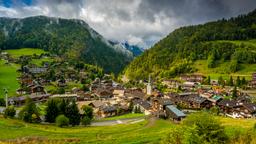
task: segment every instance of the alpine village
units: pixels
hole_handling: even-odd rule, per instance
[[[82,20],[40,16],[18,18],[0,17],[0,24],[0,120],[0,143],[17,143],[21,144],[48,143],[141,143],[186,144],[256,144],[256,10],[249,13],[230,18],[209,22],[204,24],[182,27],[175,30],[147,50],[134,45],[132,49],[126,48],[131,46],[127,42],[124,46],[118,43],[107,40]]]

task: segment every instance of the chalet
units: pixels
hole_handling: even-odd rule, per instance
[[[81,92],[77,93],[78,97],[78,101],[89,101],[94,99],[94,96],[89,92],[83,93],[85,92]]]
[[[252,75],[252,79],[249,83],[249,87],[254,88],[256,88],[256,73],[253,73]]]
[[[34,74],[38,74],[45,73],[47,70],[47,68],[43,67],[34,67],[32,68],[28,68],[28,73]]]
[[[100,106],[98,113],[97,111],[97,115],[103,118],[108,117],[109,117],[117,115],[117,107],[113,106],[102,106],[101,108]]]
[[[33,81],[32,75],[28,74],[23,74],[22,76],[18,77],[19,80],[22,85],[30,85],[34,82]]]
[[[47,93],[44,91],[44,87],[40,85],[33,85],[35,86],[31,86],[30,88],[30,90],[31,88],[30,93],[40,95]]]
[[[252,76],[252,80],[256,80],[256,73],[253,73]]]
[[[88,104],[88,105],[94,108],[98,108],[104,105],[106,105],[101,101],[94,101]]]
[[[248,118],[255,117],[256,115],[256,104],[252,103],[244,103],[233,100],[223,100],[219,102],[218,105],[220,108],[222,113],[223,113],[228,116],[235,118]]]
[[[169,88],[178,88],[180,84],[179,81],[175,80],[165,80],[161,82],[163,83],[162,84],[167,86]]]
[[[150,115],[152,111],[151,110],[151,104],[149,102],[142,100],[134,100],[133,103],[134,104],[134,108],[132,109],[140,109],[140,111],[146,115]]]
[[[160,99],[153,99],[152,102],[153,103],[152,107],[154,111],[159,111],[157,112],[161,111],[165,111],[166,110],[166,106],[168,105],[172,105],[173,104],[170,99],[162,98]]]
[[[24,96],[16,97],[8,98],[8,103],[12,105],[20,106],[24,104],[25,104],[27,97],[31,98],[34,102],[43,102],[48,100],[50,96],[51,95],[45,94],[41,95],[36,95]]]
[[[25,89],[21,88],[20,88],[16,90],[16,93],[19,95],[23,95],[27,93],[27,91]]]
[[[205,78],[205,76],[197,74],[193,74],[191,75],[182,75],[181,74],[180,79],[184,81],[194,82],[198,82],[202,83]]]
[[[237,113],[235,109],[239,108],[238,109],[241,107],[242,103],[239,103],[234,100],[229,100],[225,99],[216,104],[219,106],[219,107],[222,113],[223,113],[229,116],[236,118],[240,117],[238,113]]]
[[[120,102],[121,101],[125,98],[125,90],[114,90],[113,93],[115,100]]]
[[[110,91],[106,89],[105,89],[100,88],[96,89],[94,94],[97,95],[95,96],[102,100],[106,100],[112,98],[113,97],[113,93]]]
[[[183,112],[178,109],[173,105],[167,105],[166,108],[166,114],[167,118],[169,118],[173,120],[174,121],[179,121],[186,117],[186,116]]]
[[[244,103],[243,105],[243,109],[242,110],[244,111],[241,111],[241,114],[246,118],[256,117],[256,104],[254,103]]]
[[[212,102],[213,105],[217,105],[215,104],[223,99],[222,98],[221,96],[210,93],[201,93],[200,96],[203,97]]]
[[[125,97],[126,97],[131,100],[134,99],[144,99],[146,95],[145,96],[145,92],[144,94],[141,90],[135,89],[137,90],[130,90],[126,92],[125,93]]]
[[[194,109],[210,108],[212,105],[210,101],[205,98],[200,96],[196,93],[182,93],[178,95],[169,95],[170,98],[172,102],[174,102],[175,105],[179,105],[185,108]]]
[[[199,85],[199,83],[197,82],[189,82],[187,81],[185,82],[181,85],[183,89],[189,89],[189,90],[197,88]]]

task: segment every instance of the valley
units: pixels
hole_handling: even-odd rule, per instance
[[[167,29],[166,25],[173,25],[160,6],[158,10],[162,15],[155,15],[151,27],[135,15],[127,18],[125,23],[105,19],[107,14],[92,17],[83,17],[83,20],[78,19],[86,10],[82,10],[73,17],[56,17],[39,15],[24,17],[0,17],[0,143],[19,144],[75,143],[138,144],[144,143],[161,144],[256,144],[256,138],[256,10],[235,17],[219,18],[209,22],[209,18],[204,24],[193,23],[189,25],[179,24],[180,27],[168,33],[164,33]],[[131,28],[131,24],[127,21],[136,18],[136,27],[142,24],[146,26],[140,30]],[[125,25],[125,34],[117,30],[113,32],[112,28],[117,27],[121,29]],[[127,15],[119,5],[119,13]],[[105,30],[102,35],[95,30]],[[70,4],[66,1],[61,9]],[[145,31],[145,35],[140,35],[141,31]],[[4,9],[8,9],[12,6],[7,5]],[[0,1],[0,12],[3,7]],[[109,27],[103,27],[106,22]],[[75,8],[80,8],[81,3]],[[163,24],[161,19],[166,19]],[[24,1],[21,5],[27,5]],[[147,9],[145,4],[143,11]],[[36,8],[40,11],[42,7]],[[139,12],[133,10],[134,14]],[[21,10],[26,11],[26,7]]]

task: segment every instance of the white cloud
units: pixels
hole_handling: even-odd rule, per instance
[[[0,6],[0,16],[17,17],[25,17],[39,15],[43,15],[55,17],[83,19],[85,21],[94,29],[108,39],[118,41],[127,41],[130,43],[148,47],[155,42],[159,40],[175,29],[181,26],[195,24],[225,17],[233,16],[250,11],[256,7],[256,3],[252,0],[195,0],[192,3],[191,0],[134,0],[78,0],[74,1],[66,0],[35,0],[31,6],[29,6],[22,4],[17,4],[9,8]]]

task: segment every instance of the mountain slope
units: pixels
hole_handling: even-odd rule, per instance
[[[144,49],[136,45],[131,45],[127,42],[123,42],[123,43],[118,42],[108,41],[114,46],[121,47],[131,52],[132,52],[133,56],[136,57],[140,55],[144,52]]]
[[[149,74],[150,74],[156,77],[173,77],[183,73],[195,72],[198,70],[193,67],[193,65],[196,60],[208,60],[208,67],[216,67],[223,61],[228,61],[232,62],[229,69],[230,73],[237,71],[239,68],[239,64],[247,63],[249,64],[256,63],[256,49],[255,45],[250,45],[243,43],[238,45],[230,41],[241,40],[246,41],[256,38],[256,10],[246,15],[241,15],[236,18],[232,18],[228,20],[223,19],[218,21],[207,23],[202,25],[182,27],[174,31],[156,44],[150,49],[146,51],[132,62],[129,65],[124,72],[129,79],[142,79],[147,78]],[[215,42],[220,40],[229,40],[229,41]]]
[[[113,72],[117,73],[123,69],[132,59],[132,54],[127,50],[120,47],[114,47],[106,40],[100,35],[86,24],[85,22],[81,20],[69,19],[53,18],[42,16],[35,16],[22,19],[8,18],[0,18],[0,49],[17,49],[23,47],[28,47],[41,48],[52,53],[64,57],[62,58],[81,60],[85,61],[87,63],[97,65],[104,68],[105,72]]]

